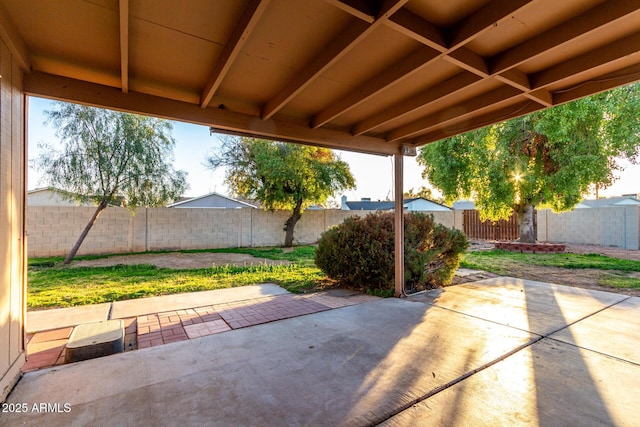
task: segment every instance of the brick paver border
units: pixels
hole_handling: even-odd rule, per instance
[[[357,304],[378,299],[377,297],[361,294],[345,296],[334,296],[327,292],[297,295],[293,294],[274,295],[237,302],[208,305],[186,309],[156,313],[123,319],[125,327],[125,351],[150,347],[197,338],[247,327]],[[73,328],[68,327],[31,334],[27,337],[29,359],[22,369],[25,372],[56,365],[64,364],[64,349]]]

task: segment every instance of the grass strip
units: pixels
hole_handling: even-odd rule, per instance
[[[273,260],[286,260],[292,263],[287,265],[269,265],[265,264],[237,267],[228,265],[197,269],[175,269],[161,268],[150,265],[120,265],[104,267],[83,267],[61,266],[62,258],[47,258],[31,259],[29,263],[28,291],[27,302],[29,310],[38,309],[67,307],[178,293],[220,289],[270,282],[275,283],[292,292],[302,292],[315,286],[324,276],[320,270],[316,268],[313,259],[316,248],[307,246],[286,250],[279,248],[238,248],[195,251],[180,251],[184,253],[212,252],[242,253]],[[109,256],[101,256],[90,259],[104,258]]]
[[[499,270],[512,263],[553,267],[572,269],[588,269],[611,270],[634,272],[640,272],[640,261],[613,258],[597,254],[578,254],[568,253],[546,254],[531,254],[512,252],[501,250],[485,251],[469,252],[464,255],[461,265],[466,268],[478,268],[482,266],[486,268],[479,268],[486,271],[490,271],[500,274],[500,271],[487,270],[487,268],[491,268]]]
[[[464,255],[460,265],[461,267],[491,272],[500,275],[513,276],[525,266],[537,266],[558,268],[568,270],[575,270],[588,269],[597,271],[595,278],[598,284],[609,287],[627,289],[640,289],[640,278],[631,276],[635,272],[640,272],[640,261],[613,258],[597,254],[576,254],[570,253],[548,254],[529,254],[512,252],[501,250],[469,252]]]

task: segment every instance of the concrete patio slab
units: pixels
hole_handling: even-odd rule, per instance
[[[26,323],[27,333],[75,326],[80,324],[107,320],[108,318],[111,303],[98,304],[67,308],[27,312]]]
[[[451,286],[410,297],[411,300],[428,303],[531,332],[543,336],[553,333],[572,323],[628,298],[624,295],[506,277],[496,277],[466,284]]]
[[[277,285],[269,283],[257,285],[198,292],[171,295],[113,302],[111,316],[112,319],[119,319],[154,313],[170,311],[216,304],[235,302],[245,300],[269,296],[287,294],[289,292]]]
[[[551,335],[551,338],[572,344],[640,365],[640,298],[631,297],[578,323]]]
[[[56,402],[72,406],[70,413],[44,414],[11,414],[6,419],[7,425],[104,425],[113,421],[113,414],[117,412],[120,425],[225,425],[360,425],[375,424],[416,399],[516,350],[536,339],[529,333],[433,306],[394,299],[386,299],[224,333],[26,374],[10,396],[9,402]]]
[[[635,391],[640,380],[640,366],[566,344],[545,339],[472,376],[460,383],[431,397],[393,417],[381,425],[388,426],[527,426],[637,426],[640,395]]]
[[[308,315],[25,374],[8,399],[7,403],[46,404],[61,411],[2,414],[2,426],[112,425],[116,414],[120,425],[345,425],[438,426],[551,425],[556,426],[635,425],[640,399],[636,386],[640,381],[640,366],[629,354],[638,339],[638,298],[506,278],[449,287],[438,295],[428,294],[403,300],[383,299]],[[544,336],[565,326],[572,325],[550,337]],[[593,333],[595,342],[583,340]]]

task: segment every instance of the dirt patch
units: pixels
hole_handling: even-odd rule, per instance
[[[263,258],[254,257],[248,254],[228,253],[208,253],[204,252],[194,253],[190,253],[170,252],[172,253],[152,254],[126,255],[113,256],[106,258],[91,260],[73,261],[72,267],[99,267],[119,265],[134,265],[145,264],[154,265],[160,268],[181,269],[186,269],[209,268],[215,266],[223,266],[227,265],[234,266],[271,265],[284,265],[289,264],[289,261],[283,260],[274,260]]]
[[[120,255],[101,259],[82,261],[74,261],[71,266],[78,267],[98,267],[102,266],[148,264],[162,268],[183,269],[208,268],[214,266],[286,265],[290,263],[285,260],[273,260],[262,258],[257,258],[247,254],[227,253],[189,253],[171,252],[158,254]],[[599,283],[604,277],[620,275],[620,272],[588,269],[568,269],[553,267],[523,265],[519,263],[504,265],[504,276],[547,282],[595,290],[611,292],[640,297],[640,289],[620,289],[600,285]],[[640,251],[628,250],[590,245],[567,245],[567,252],[583,254],[594,253],[617,258],[635,260],[640,260]],[[481,272],[473,276],[456,276],[452,284],[457,284],[494,277],[491,273]],[[493,243],[486,241],[473,241],[470,250],[488,250],[493,249]],[[634,272],[628,276],[640,278],[640,273]]]
[[[618,277],[623,274],[632,277],[640,278],[640,272],[624,272],[593,269],[570,269],[546,266],[526,265],[519,263],[506,263],[500,266],[504,271],[503,275],[513,277],[525,279],[602,291],[610,292],[639,297],[640,289],[617,288],[600,285],[603,279],[610,277]],[[592,245],[566,245],[566,252],[578,254],[597,254],[614,258],[633,260],[640,260],[640,251]],[[491,250],[495,242],[487,241],[473,241],[469,250]]]
[[[521,265],[508,267],[503,275],[513,277],[544,282],[602,291],[622,294],[636,297],[640,296],[640,289],[617,288],[599,285],[599,282],[608,276],[615,276],[620,273],[616,271],[612,271],[589,269],[567,269],[554,267],[538,266],[525,266]]]
[[[634,250],[611,247],[591,245],[566,245],[566,252],[581,254],[598,254],[614,258],[640,261],[640,250]]]

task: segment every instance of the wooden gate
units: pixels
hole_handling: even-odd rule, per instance
[[[475,210],[464,210],[463,215],[463,228],[464,232],[469,238],[489,240],[515,240],[519,238],[519,231],[517,215],[515,213],[507,220],[502,220],[495,222],[480,220],[479,212]],[[534,210],[534,225],[536,222],[536,213]]]

